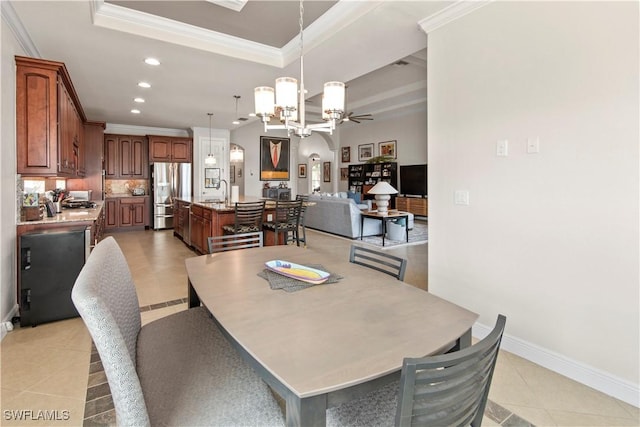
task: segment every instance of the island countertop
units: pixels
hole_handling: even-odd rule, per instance
[[[30,221],[24,221],[18,220],[17,225],[49,225],[53,224],[74,225],[69,223],[77,222],[96,221],[99,217],[104,205],[104,201],[92,201],[96,204],[96,208],[89,208],[73,209],[63,208],[61,213],[59,213],[52,217],[44,216],[42,219]]]
[[[175,199],[184,202],[200,206],[209,209],[221,212],[235,212],[235,203],[227,202],[226,204],[218,199],[195,197],[183,197]],[[266,207],[271,209],[275,208],[275,200],[248,196],[240,196],[237,202],[255,202],[265,200],[266,202]]]

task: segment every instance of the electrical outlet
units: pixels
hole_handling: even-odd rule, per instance
[[[267,221],[269,222],[273,221],[273,215],[271,214],[267,214]]]
[[[457,205],[469,205],[469,191],[467,190],[456,190],[454,194],[454,203]]]

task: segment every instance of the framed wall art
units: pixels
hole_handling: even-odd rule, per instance
[[[290,138],[280,138],[261,136],[260,139],[260,181],[289,181],[289,162]]]
[[[305,164],[299,164],[298,167],[298,177],[301,178],[306,178],[307,176],[307,165]]]
[[[349,163],[350,161],[350,148],[352,147],[342,147],[341,150],[341,159],[342,163]]]
[[[235,178],[236,174],[235,169],[235,165],[230,165],[230,183],[233,184],[235,183]]]
[[[323,182],[330,182],[331,180],[331,175],[330,177],[331,169],[331,162],[323,162]]]
[[[358,145],[358,161],[366,161],[373,157],[374,157],[374,146],[373,142],[368,144],[364,144]]]
[[[390,157],[397,160],[396,140],[391,140],[393,141],[378,142],[379,152],[379,156],[385,156]]]
[[[341,168],[340,171],[340,180],[343,181],[347,181],[348,179],[348,168]]]

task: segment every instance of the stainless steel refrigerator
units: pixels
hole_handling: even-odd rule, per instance
[[[153,226],[154,230],[165,229],[170,229],[174,227],[174,214],[175,198],[190,198],[192,194],[192,175],[190,163],[155,163],[150,166],[151,194],[153,202]]]

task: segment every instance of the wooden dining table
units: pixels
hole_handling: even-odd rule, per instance
[[[419,357],[445,352],[454,344],[460,349],[471,344],[471,328],[478,315],[418,288],[375,270],[348,262],[349,254],[344,250],[332,252],[294,246],[274,246],[223,252],[186,259],[190,308],[204,304],[230,341],[264,380],[286,403],[286,422],[288,426],[325,426],[327,409],[359,396],[398,378],[404,357]],[[315,267],[342,277],[333,283],[316,285],[292,292],[271,288],[270,282],[257,275],[265,270],[265,261],[278,260]]]

